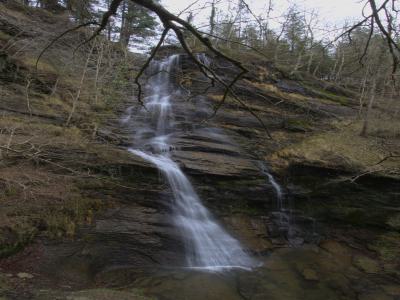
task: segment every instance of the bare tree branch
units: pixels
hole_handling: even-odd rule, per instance
[[[146,109],[141,97],[142,95],[142,87],[139,80],[142,75],[149,65],[154,58],[157,52],[163,43],[170,29],[171,28],[166,27],[163,32],[160,38],[158,43],[154,49],[149,57],[143,65],[137,74],[134,80],[138,88],[138,100],[141,105]]]
[[[38,64],[41,58],[47,50],[59,40],[67,34],[80,29],[80,28],[87,27],[91,25],[98,25],[97,21],[90,21],[83,24],[81,24],[65,31],[52,40],[51,41],[46,47],[42,50],[37,58],[35,66],[37,70],[38,67]]]
[[[138,100],[143,106],[142,95],[142,90],[139,79],[154,58],[156,53],[161,46],[170,29],[174,31],[180,43],[184,50],[199,68],[199,69],[210,81],[213,86],[216,81],[225,88],[224,95],[220,103],[214,112],[215,114],[222,105],[230,92],[237,101],[251,113],[262,125],[266,129],[266,127],[262,120],[237,97],[232,89],[236,83],[248,70],[243,66],[241,62],[228,56],[221,51],[214,47],[210,40],[188,22],[182,19],[178,16],[171,13],[162,6],[153,0],[130,0],[134,3],[146,8],[157,15],[164,26],[164,30],[157,45],[138,73],[135,78],[135,82],[138,87]],[[187,44],[183,32],[187,31],[203,44],[207,49],[218,57],[222,58],[229,62],[234,66],[239,69],[239,73],[228,84],[223,80],[209,67],[197,59],[193,52]],[[122,0],[113,0],[109,8],[103,15],[99,26],[89,38],[77,46],[74,52],[83,45],[91,41],[105,29],[111,17],[115,15]],[[78,28],[74,28],[62,34],[50,43],[50,45],[43,50],[40,56],[57,40],[67,33],[77,29]],[[80,27],[87,26],[94,23],[90,22],[79,26]],[[271,137],[267,129],[268,136]]]

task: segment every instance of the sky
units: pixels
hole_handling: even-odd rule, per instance
[[[345,23],[346,20],[357,20],[361,18],[361,12],[363,5],[362,1],[358,0],[290,0],[273,0],[274,7],[273,16],[277,17],[286,11],[290,3],[296,3],[299,8],[306,8],[307,11],[316,10],[318,13],[321,24],[337,25],[339,26]],[[161,0],[161,3],[171,11],[175,13],[179,12],[196,0]],[[262,13],[267,5],[268,0],[245,0],[257,15]],[[206,8],[199,18],[205,21],[210,12],[210,8]],[[200,7],[207,3],[207,0],[198,0],[199,4],[193,7]],[[229,12],[227,5],[225,4],[219,6],[225,12]],[[237,2],[237,0],[233,0],[232,2]],[[227,2],[226,0],[220,0],[222,1]]]
[[[273,11],[270,17],[271,21],[269,25],[271,29],[275,29],[279,28],[281,19],[278,18],[282,16],[291,4],[295,3],[300,10],[304,10],[310,12],[313,10],[318,13],[318,18],[314,22],[318,24],[314,32],[314,37],[326,40],[332,40],[337,36],[338,32],[342,32],[342,29],[345,22],[351,23],[362,18],[361,12],[364,0],[272,0],[273,4]],[[191,9],[195,13],[194,24],[200,29],[205,30],[204,26],[208,26],[211,8],[210,7],[211,0],[160,0],[163,6],[173,13],[179,13],[186,8],[194,3]],[[258,15],[265,13],[269,0],[245,0],[255,14]],[[228,2],[237,3],[239,0],[215,0],[219,3],[217,7],[219,14],[236,14],[235,10],[229,8]],[[134,49],[139,52],[148,51],[148,45],[141,48]],[[158,41],[150,41],[151,46]],[[182,15],[181,18],[186,18],[187,15]],[[384,0],[377,0],[378,4]],[[334,28],[339,30],[332,30]]]

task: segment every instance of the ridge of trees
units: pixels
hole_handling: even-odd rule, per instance
[[[271,25],[271,13],[274,8],[274,0],[266,0],[266,10],[260,15],[255,14],[245,0],[231,0],[231,9],[227,12],[221,11],[217,6],[221,0],[211,0],[202,9],[210,9],[209,22],[204,28],[192,24],[196,17],[193,6],[200,1],[195,1],[177,15],[171,13],[155,0],[86,0],[82,1],[70,0],[24,0],[25,4],[36,5],[54,11],[68,10],[75,19],[78,26],[97,25],[93,35],[89,40],[102,32],[111,40],[117,40],[127,48],[139,37],[157,36],[156,31],[163,31],[147,62],[143,66],[135,80],[139,88],[138,97],[141,102],[141,88],[139,79],[159,48],[168,37],[169,32],[175,33],[177,41],[196,63],[205,76],[209,77],[211,85],[218,84],[225,88],[224,96],[217,108],[223,104],[229,93],[235,98],[233,88],[235,84],[247,70],[239,59],[234,58],[235,53],[249,49],[253,50],[287,70],[288,75],[296,77],[303,73],[339,85],[357,90],[360,95],[360,114],[364,106],[368,110],[373,107],[375,94],[379,93],[393,99],[399,98],[398,70],[400,51],[399,5],[396,0],[384,0],[378,5],[376,0],[364,0],[363,16],[361,20],[345,27],[341,32],[335,31],[328,33],[336,38],[326,39],[317,35],[320,25],[315,11],[304,11],[294,4],[274,22],[281,25],[275,29]],[[238,68],[238,74],[231,82],[225,82],[210,68],[197,59],[191,49],[199,46],[227,59]],[[157,30],[156,15],[163,28]],[[186,21],[181,17],[184,13],[188,14]],[[102,21],[89,23],[96,18]]]

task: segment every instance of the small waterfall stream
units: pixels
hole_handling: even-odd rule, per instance
[[[174,146],[169,142],[176,129],[174,119],[174,97],[179,97],[179,90],[175,88],[171,80],[170,73],[179,67],[179,55],[174,55],[160,61],[154,61],[150,67],[150,75],[144,92],[147,96],[144,100],[146,108],[142,108],[135,117],[144,119],[147,125],[143,128],[135,129],[136,133],[135,140],[139,142],[138,146],[128,150],[156,166],[168,181],[173,197],[172,211],[175,225],[181,232],[184,242],[188,267],[212,270],[219,270],[227,268],[237,268],[250,269],[256,265],[256,261],[247,254],[238,241],[226,232],[213,218],[211,214],[203,204],[190,182],[178,165],[170,156]]]
[[[260,162],[260,168],[262,173],[267,176],[269,182],[272,186],[274,190],[276,195],[277,205],[277,211],[273,213],[277,218],[277,222],[282,231],[286,232],[287,238],[289,239],[291,238],[292,230],[291,221],[292,223],[291,213],[290,209],[286,208],[284,203],[285,195],[282,188],[279,183],[275,180],[274,176],[271,174],[266,165],[262,162]]]

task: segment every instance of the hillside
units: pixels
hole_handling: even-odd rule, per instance
[[[230,96],[212,118],[214,108],[223,97],[224,89],[212,87],[190,58],[177,47],[164,47],[157,59],[179,53],[179,64],[172,78],[179,91],[173,98],[176,130],[171,139],[174,146],[171,156],[188,176],[204,204],[227,230],[239,239],[266,267],[225,280],[217,274],[185,273],[180,269],[173,269],[172,276],[164,266],[183,266],[185,245],[171,221],[171,192],[156,166],[126,150],[137,145],[137,137],[147,120],[138,113],[143,107],[135,100],[133,78],[143,62],[143,57],[121,49],[120,45],[99,39],[74,51],[88,36],[88,31],[81,29],[66,35],[46,51],[36,67],[37,58],[46,45],[72,25],[67,14],[53,14],[42,9],[23,6],[14,1],[0,2],[0,299],[145,299],[153,297],[165,299],[267,299],[306,299],[296,297],[339,299],[395,299],[399,298],[400,264],[398,253],[400,245],[400,171],[399,167],[400,121],[397,115],[383,106],[384,96],[377,101],[367,137],[360,136],[362,121],[358,115],[359,93],[300,72],[293,74],[253,53],[243,53],[239,56],[250,72],[236,84],[235,91],[245,106]],[[206,53],[218,75],[225,79],[234,77],[235,69],[223,60]],[[284,192],[283,204],[278,202],[276,188],[267,174],[277,179]],[[283,225],[281,213],[288,211],[291,219]]]

